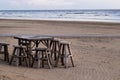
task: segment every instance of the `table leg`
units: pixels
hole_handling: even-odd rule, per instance
[[[16,63],[19,65],[23,64],[22,63],[21,60],[21,57],[19,58],[20,59],[16,61],[20,63]],[[18,45],[21,45],[21,39],[18,39]],[[21,51],[20,49],[19,56],[22,56],[21,55]]]
[[[33,42],[29,41],[29,48],[28,53],[29,61],[29,65],[31,65],[31,60],[32,62],[31,58],[32,60],[32,43]]]

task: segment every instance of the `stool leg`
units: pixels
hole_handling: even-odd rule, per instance
[[[5,54],[4,52],[5,56],[4,60],[8,62],[9,62],[9,55],[8,50],[8,46],[6,46],[8,45],[4,46]]]
[[[57,58],[57,47],[59,50],[59,46],[58,42],[52,42],[52,49],[51,58],[53,54],[54,55],[54,59],[56,62]]]
[[[71,61],[72,63],[73,68],[74,66],[74,64],[72,56],[70,49],[70,46],[68,44],[68,49]]]
[[[42,67],[44,67],[44,57],[47,57],[45,56],[44,55],[44,51],[41,51],[42,55]]]
[[[46,55],[48,64],[50,69],[52,68],[51,65],[51,64],[48,52],[46,50],[45,55]]]
[[[31,66],[32,68],[33,66],[37,56],[38,51],[37,50],[33,58]]]
[[[61,56],[61,62],[63,66],[64,64],[64,57],[65,53],[64,55],[65,47],[64,45],[61,45],[62,50],[61,53],[62,51]]]
[[[41,59],[40,58],[40,50],[37,54],[38,59],[37,57],[38,61],[38,68],[40,68]]]
[[[10,66],[12,62],[15,55],[16,49],[17,48],[14,48],[11,58],[10,63],[9,61]]]
[[[48,51],[48,55],[51,66],[52,64],[52,58],[49,56],[51,56]]]
[[[52,42],[52,48],[51,59],[54,54],[55,52],[55,42]]]
[[[54,52],[55,50],[54,55],[54,60],[56,60],[56,57],[57,45],[55,41],[55,47]]]
[[[18,65],[22,65],[22,61],[21,63],[22,59],[23,58],[19,57],[18,60]],[[17,55],[19,56],[21,56],[21,54],[23,50],[24,49],[19,49]]]
[[[31,54],[27,54],[28,62],[31,67],[32,67],[32,64],[34,64],[34,60],[35,61],[33,56]],[[32,62],[31,63],[31,61],[32,61]]]
[[[4,46],[3,45],[4,49],[4,61],[6,61],[6,55],[7,51],[6,53],[6,47]]]
[[[64,45],[64,48],[63,57],[65,68],[67,67],[67,45]]]
[[[24,49],[23,50],[23,55],[27,66],[29,67],[29,65],[27,61],[27,55]]]
[[[0,53],[2,50],[2,45],[0,45]]]
[[[20,53],[21,53],[19,49],[16,49],[16,57],[17,55],[16,62],[16,66],[18,66],[20,61],[20,57],[19,59]]]
[[[61,58],[61,53],[62,45],[60,45],[59,48],[58,56],[55,62],[55,67],[57,67],[59,60],[60,56]]]

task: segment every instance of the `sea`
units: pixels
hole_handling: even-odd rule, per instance
[[[0,10],[0,19],[23,19],[38,20],[56,20],[71,21],[93,21],[108,22],[116,22],[120,23],[120,9],[100,9],[88,10],[90,9],[86,10],[87,9],[83,10]]]

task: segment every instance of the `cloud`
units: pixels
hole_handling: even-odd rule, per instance
[[[68,0],[9,0],[10,4],[16,5],[17,4],[26,4],[26,6],[29,5],[34,5],[38,6],[41,5],[50,6],[57,5],[55,6],[66,5],[72,5],[74,2],[71,0],[72,1]]]
[[[19,1],[15,0],[9,0],[11,1],[7,1],[11,4],[9,5],[14,5],[15,6],[20,4]]]
[[[74,3],[74,1],[72,0],[6,0],[9,1],[9,5],[12,5],[10,6],[22,9],[26,8],[27,9],[61,9],[69,7],[73,5]]]
[[[104,9],[102,8],[106,9],[105,8],[109,9],[110,8],[115,9],[119,8],[117,9],[120,9],[120,0],[0,0],[0,9]]]
[[[28,0],[28,4],[31,5],[37,5],[38,7],[38,5],[51,6],[57,6],[70,5],[74,3],[69,1],[63,0]]]

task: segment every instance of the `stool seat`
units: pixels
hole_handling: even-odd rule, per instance
[[[0,43],[0,45],[4,46],[5,45],[10,45],[7,43]]]
[[[59,38],[55,38],[51,41],[61,41],[61,39]]]
[[[71,42],[69,41],[60,41],[60,44],[71,44]]]
[[[36,51],[51,51],[51,49],[47,48],[35,48]]]
[[[46,48],[35,48],[35,50],[42,51],[46,51],[48,49]]]
[[[20,45],[13,45],[13,47],[20,48],[24,48],[25,49],[27,47]]]

